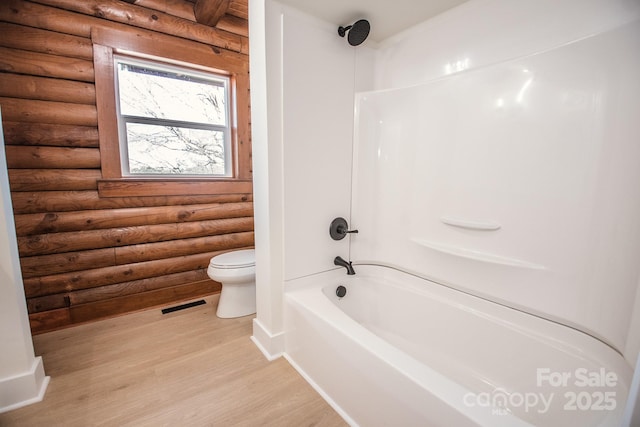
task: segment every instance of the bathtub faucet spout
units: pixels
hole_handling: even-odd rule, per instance
[[[352,262],[344,260],[344,259],[339,256],[337,256],[334,260],[334,265],[345,267],[347,270],[347,275],[355,275],[355,272],[352,266]]]

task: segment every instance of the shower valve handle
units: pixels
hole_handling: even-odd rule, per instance
[[[348,234],[352,234],[358,233],[358,230],[349,230],[347,222],[344,218],[338,217],[333,220],[330,226],[330,235],[332,239],[336,240],[340,240],[344,238]]]

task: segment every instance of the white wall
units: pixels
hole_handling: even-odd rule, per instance
[[[0,413],[42,400],[50,377],[45,377],[41,357],[34,357],[34,353],[29,324],[21,273],[19,264],[14,222],[8,180],[2,130],[0,116],[0,340],[2,347],[0,354]]]
[[[332,263],[336,255],[348,258],[348,238],[338,242],[329,238],[329,225],[334,218],[340,216],[349,219],[350,209],[354,87],[356,76],[356,51],[339,37],[334,26],[271,0],[250,2],[252,128],[257,277],[257,317],[254,323],[254,340],[271,359],[282,352],[282,294],[285,281],[336,268]],[[365,64],[371,64],[373,55],[369,54],[358,61],[361,75],[371,75]],[[372,78],[367,78],[365,85],[372,86]]]
[[[283,143],[284,159],[283,163],[285,242],[284,249],[285,281],[336,268],[332,261],[338,255],[348,259],[348,238],[336,242],[329,237],[329,225],[335,217],[350,218],[351,177],[355,56],[355,49],[339,37],[334,26],[290,8],[281,6],[283,21]]]
[[[271,8],[267,8],[264,1],[249,1],[250,33],[250,48],[252,128],[252,144],[256,265],[256,293],[257,315],[254,321],[252,338],[269,359],[281,354],[283,345],[282,326],[282,292],[284,263],[283,259],[282,164],[282,124],[281,71],[281,44],[280,15]]]

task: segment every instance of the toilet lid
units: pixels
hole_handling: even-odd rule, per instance
[[[238,268],[254,266],[255,264],[255,249],[249,249],[247,250],[241,250],[229,252],[213,257],[210,262],[210,265],[217,268]]]

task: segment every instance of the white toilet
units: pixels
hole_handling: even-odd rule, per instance
[[[228,252],[214,257],[210,261],[207,273],[211,279],[221,283],[222,287],[216,315],[221,318],[232,318],[246,316],[256,312],[255,262],[255,249]]]

